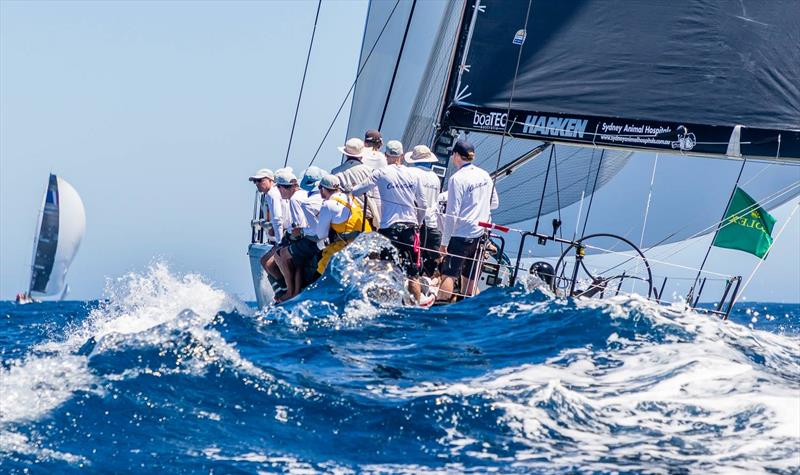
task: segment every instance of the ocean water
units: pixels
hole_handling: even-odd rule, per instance
[[[741,303],[728,322],[672,308],[658,307],[638,296],[586,301],[559,299],[533,288],[494,289],[463,303],[427,311],[398,306],[399,281],[391,268],[366,273],[352,258],[335,261],[340,278],[326,276],[298,302],[262,311],[227,294],[201,276],[175,274],[163,263],[110,282],[103,301],[50,303],[21,306],[0,302],[0,473],[316,473],[567,473],[798,473],[800,469],[800,304]]]

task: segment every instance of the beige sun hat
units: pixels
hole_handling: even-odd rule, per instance
[[[429,148],[428,146],[424,145],[418,145],[413,147],[412,151],[406,153],[404,157],[406,162],[410,164],[419,163],[434,163],[438,162],[438,159]]]
[[[337,147],[340,152],[345,155],[349,157],[358,158],[362,158],[364,151],[364,143],[362,139],[356,138],[349,138],[343,147]]]

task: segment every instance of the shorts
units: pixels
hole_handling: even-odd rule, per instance
[[[416,226],[410,223],[396,223],[387,228],[378,230],[378,232],[389,239],[397,250],[400,257],[402,266],[409,277],[418,277],[420,274],[420,268],[417,264],[417,254],[414,250],[414,246],[415,236],[417,232]],[[382,258],[388,259],[388,255],[382,255]]]
[[[420,237],[423,249],[422,254],[422,271],[424,275],[432,276],[438,267],[438,262],[437,260],[440,256],[439,250],[442,235],[440,230],[436,228],[427,228],[427,226],[423,226],[420,231]]]
[[[475,259],[481,238],[480,237],[472,238],[454,237],[453,236],[450,241],[447,248],[448,255],[444,259],[441,272],[445,276],[455,278],[460,275],[468,279],[472,277],[477,278],[477,273],[473,276],[473,269],[478,265]]]
[[[316,242],[304,236],[303,238],[293,241],[289,244],[288,249],[291,256],[296,265],[300,265],[305,263],[310,259],[316,257],[320,252]]]

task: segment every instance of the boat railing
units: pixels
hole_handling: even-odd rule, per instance
[[[266,244],[267,233],[265,231],[264,220],[265,218],[262,205],[261,207],[263,193],[256,191],[255,195],[252,218],[250,223],[251,229],[251,244]]]

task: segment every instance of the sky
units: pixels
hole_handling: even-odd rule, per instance
[[[87,299],[101,297],[106,279],[141,270],[155,260],[162,260],[179,272],[197,272],[228,291],[253,299],[247,256],[254,189],[246,178],[261,167],[277,168],[283,165],[317,3],[298,1],[55,2],[1,0],[0,13],[0,299],[9,299],[27,287],[34,229],[48,173],[57,173],[77,188],[86,206],[87,232],[69,274],[70,298]],[[355,76],[368,4],[364,1],[338,1],[323,3],[290,160],[299,173],[308,163]],[[316,164],[328,168],[340,162],[336,147],[344,141],[349,110],[345,109],[324,145]]]
[[[100,298],[107,279],[142,270],[155,261],[164,261],[176,272],[197,272],[220,287],[249,301],[254,299],[247,255],[254,189],[246,178],[260,167],[278,168],[283,164],[316,8],[317,1],[113,1],[0,1],[0,299],[9,299],[27,287],[34,229],[48,173],[55,172],[75,186],[86,205],[87,233],[69,274],[72,299]],[[299,172],[306,167],[355,76],[368,4],[364,1],[324,1],[289,162]],[[799,211],[748,289],[749,300],[800,301],[800,215]],[[315,163],[328,169],[339,163],[337,148],[345,139],[349,110],[345,107]],[[747,275],[758,260],[739,253],[714,249],[708,266]],[[794,199],[774,212],[780,228],[798,200]],[[735,260],[744,263],[730,271],[725,264]],[[701,241],[693,249],[706,249]]]

